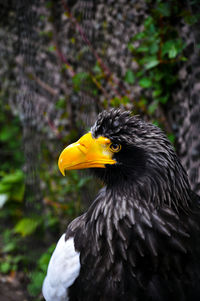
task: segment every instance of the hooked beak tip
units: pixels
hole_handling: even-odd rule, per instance
[[[65,176],[65,170],[60,170],[63,176]]]
[[[63,163],[62,165],[63,159],[59,157],[58,164],[59,169],[62,175],[65,176],[65,169],[63,167]]]

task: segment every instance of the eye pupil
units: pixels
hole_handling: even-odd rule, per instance
[[[113,152],[117,152],[121,150],[121,145],[116,143],[112,143],[110,146],[110,148]]]
[[[115,149],[117,149],[119,145],[117,144],[112,144],[112,148]]]

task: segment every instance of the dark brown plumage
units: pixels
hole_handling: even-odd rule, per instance
[[[145,122],[127,112],[122,112],[118,110],[102,111],[91,131],[94,140],[100,136],[109,138],[115,150],[120,144],[119,151],[113,153],[113,158],[117,164],[107,164],[105,168],[94,168],[90,170],[106,184],[100,192],[86,213],[74,220],[67,229],[66,238],[74,237],[75,248],[80,254],[80,274],[69,289],[69,301],[151,301],[166,301],[170,300],[183,301],[200,300],[200,260],[199,197],[191,191],[186,173],[175,153],[173,147],[161,130],[155,126]]]

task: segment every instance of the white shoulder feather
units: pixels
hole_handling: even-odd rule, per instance
[[[68,301],[68,289],[74,282],[78,276],[80,271],[80,253],[76,252],[74,246],[74,240],[72,237],[65,241],[65,234],[63,234],[59,240],[50,260],[48,267],[47,274],[43,284],[43,290],[42,288],[43,295],[46,301]]]

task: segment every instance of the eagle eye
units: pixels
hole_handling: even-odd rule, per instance
[[[109,147],[112,152],[116,152],[115,153],[120,151],[121,149],[121,145],[116,143],[111,143]]]

